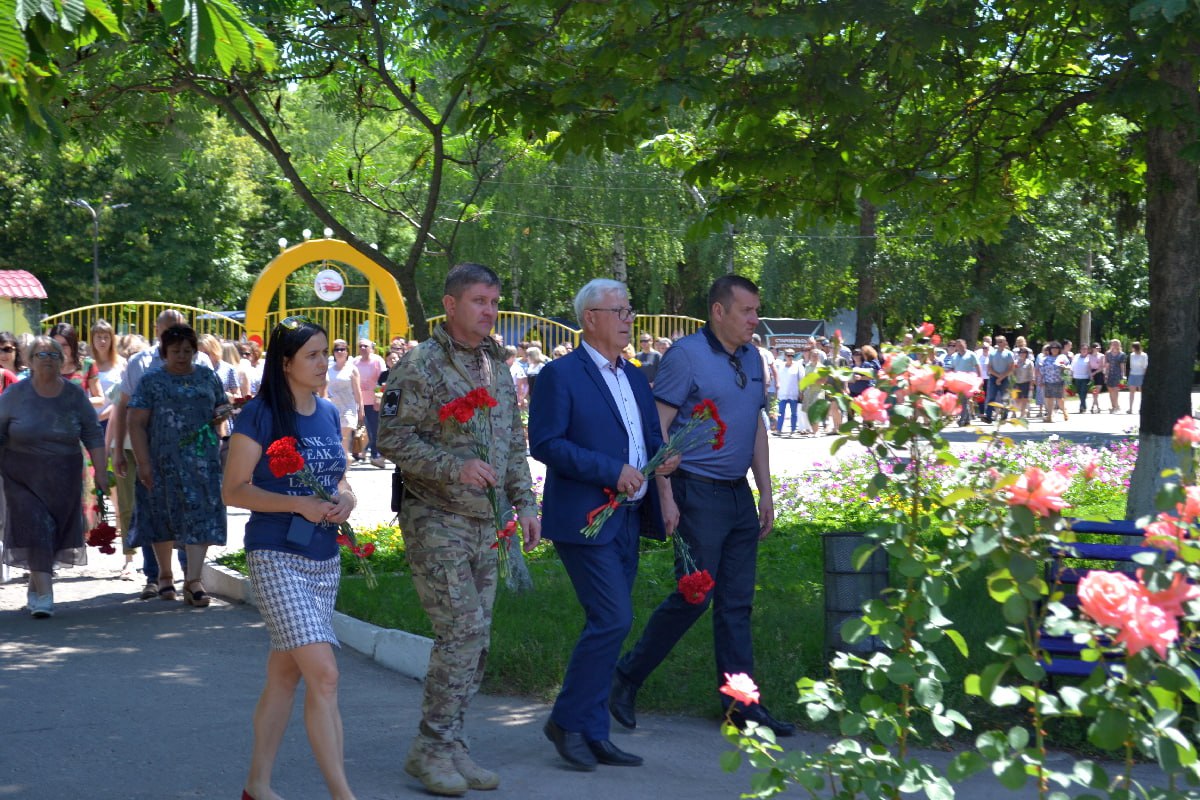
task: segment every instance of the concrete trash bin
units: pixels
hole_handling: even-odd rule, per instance
[[[861,607],[866,601],[879,597],[888,584],[888,556],[881,548],[873,552],[861,570],[854,569],[853,553],[871,540],[863,532],[830,532],[823,535],[825,614],[825,646],[827,654],[840,650],[857,654],[872,653],[884,648],[877,636],[869,636],[853,644],[845,642],[841,634],[841,627],[846,620],[861,616]]]

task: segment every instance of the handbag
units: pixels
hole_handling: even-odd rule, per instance
[[[352,437],[352,451],[356,453],[360,453],[364,451],[368,445],[369,439],[368,433],[365,424],[359,424],[355,430]]]

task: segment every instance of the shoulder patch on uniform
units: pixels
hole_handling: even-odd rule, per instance
[[[393,417],[397,415],[400,401],[400,391],[397,389],[389,389],[384,395],[380,411],[380,415],[384,417]]]

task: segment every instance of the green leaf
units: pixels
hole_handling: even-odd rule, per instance
[[[1032,656],[1026,653],[1018,656],[1014,661],[1014,665],[1019,673],[1027,680],[1034,682],[1041,682],[1045,677],[1045,670]]]
[[[954,644],[959,652],[964,658],[969,656],[969,652],[967,642],[961,633],[956,629],[945,629],[945,634]]]
[[[939,704],[943,697],[943,687],[940,681],[927,677],[923,677],[917,680],[914,692],[915,700],[926,708],[932,708]]]
[[[162,14],[165,21],[169,26],[175,26],[183,19],[187,10],[187,3],[183,0],[163,0],[162,7]]]
[[[846,714],[840,721],[840,731],[842,735],[849,736],[856,736],[867,730],[869,726],[867,720],[864,716],[857,714]]]
[[[738,770],[741,764],[741,752],[738,750],[731,750],[729,751],[723,751],[720,756],[720,764],[722,769],[726,772],[734,772]]]
[[[1123,712],[1113,708],[1104,708],[1097,716],[1095,720],[1088,729],[1088,739],[1096,746],[1106,750],[1115,750],[1122,747],[1130,734],[1130,717]]]
[[[893,662],[887,669],[887,677],[894,683],[898,685],[905,685],[914,683],[918,679],[918,675],[908,656],[897,656]]]
[[[953,758],[947,769],[947,777],[953,782],[957,783],[988,768],[991,763],[976,751],[965,751]]]
[[[939,714],[932,714],[930,718],[932,724],[937,732],[944,737],[948,738],[954,735],[955,729],[954,722],[947,717]]]
[[[998,779],[1002,785],[1011,790],[1016,790],[1021,788],[1025,783],[1027,779],[1027,775],[1023,766],[1019,760],[1010,760],[1006,759],[996,764],[995,768],[999,770],[996,774]]]

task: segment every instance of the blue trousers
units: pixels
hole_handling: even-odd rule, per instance
[[[1002,420],[1007,418],[1007,410],[993,408],[991,403],[996,402],[1007,405],[1009,378],[999,379],[990,376],[987,380],[986,397],[986,406],[983,413],[984,421],[991,422],[995,413],[999,412]]]
[[[798,408],[799,404],[797,399],[792,399],[780,398],[778,401],[777,432],[782,433],[783,429],[785,415],[789,406],[791,410],[791,432],[795,433],[797,426]]]
[[[623,507],[615,510],[614,515],[623,515],[620,531],[609,543],[598,545],[554,542],[555,548],[571,580],[585,615],[585,624],[570,658],[560,691],[551,713],[551,719],[566,731],[579,732],[589,741],[607,741],[610,737],[610,722],[607,702],[613,673],[622,645],[632,626],[633,614],[631,593],[638,568],[640,515],[639,510]]]
[[[368,444],[369,456],[372,458],[377,458],[381,455],[377,447],[377,438],[379,422],[379,413],[378,408],[374,405],[364,405],[365,419],[365,424],[368,434]]]
[[[671,593],[654,612],[636,644],[617,664],[624,680],[638,688],[667,656],[681,637],[712,605],[715,660],[714,689],[725,683],[724,673],[754,675],[751,623],[759,532],[758,512],[747,479],[717,484],[705,482],[678,469],[671,477],[673,495],[680,512],[679,533],[688,546],[698,569],[708,569],[716,585],[702,604],[689,604],[677,590]],[[676,577],[683,575],[683,563],[676,557]]]

